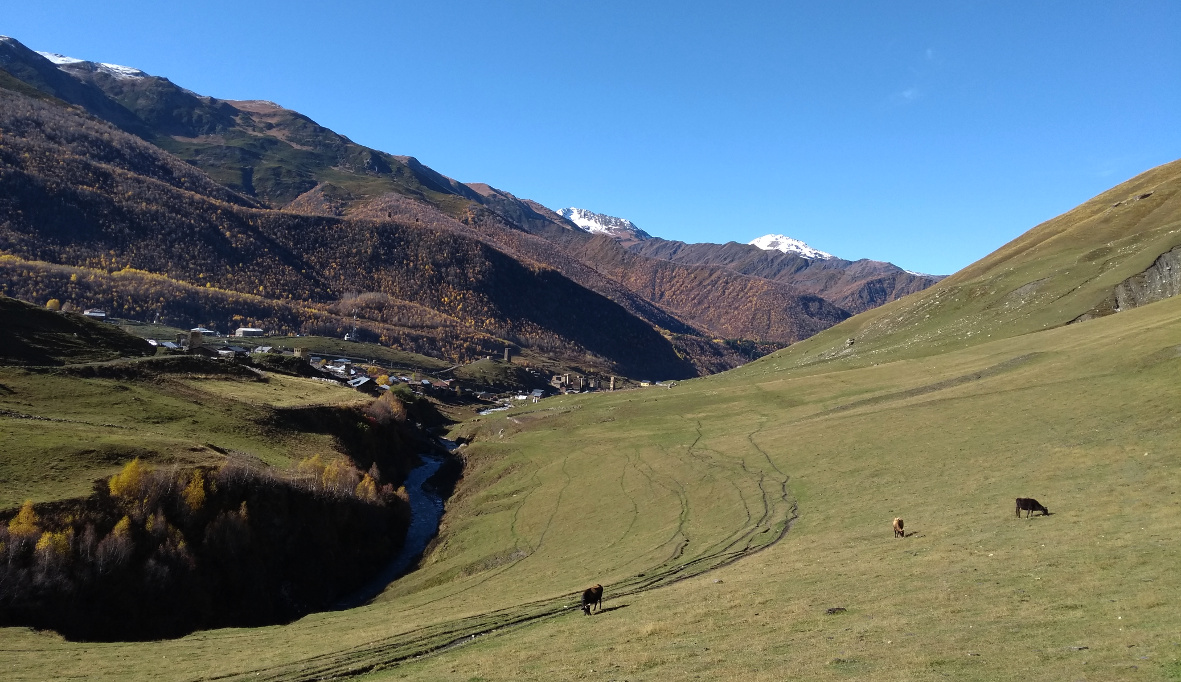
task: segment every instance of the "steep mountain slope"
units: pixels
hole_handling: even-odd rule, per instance
[[[1151,169],[1034,228],[979,261],[918,294],[859,315],[780,355],[800,365],[835,359],[845,363],[859,364],[935,354],[1000,338],[1015,336],[1117,313],[1122,291],[1141,291],[1141,296],[1123,296],[1124,305],[1157,300],[1177,291],[1180,272],[1170,264],[1181,241],[1181,160]]]
[[[13,38],[0,37],[0,67],[19,79],[66,102],[72,103],[128,132],[156,144],[203,171],[228,188],[276,207],[286,205],[308,191],[349,202],[391,191],[422,198],[443,206],[458,206],[477,196],[470,189],[423,166],[411,157],[395,157],[359,145],[297,113],[265,101],[231,102],[195,94],[163,78],[132,69],[121,72],[102,64],[54,55],[52,60],[27,48]],[[318,201],[310,198],[303,205],[333,213],[334,200]]]
[[[743,274],[784,283],[803,291],[820,296],[852,313],[859,313],[929,287],[941,278],[910,273],[889,263],[867,260],[849,261],[837,258],[807,258],[793,250],[787,252],[732,242],[726,244],[688,243],[655,238],[630,245],[628,249],[639,254],[678,263],[721,267]]]
[[[848,317],[849,313],[818,296],[803,293],[785,284],[761,278],[744,276],[723,268],[704,265],[687,265],[639,256],[623,248],[612,238],[605,235],[597,235],[589,240],[568,239],[564,243],[565,249],[646,298],[671,311],[693,324],[723,337],[760,339],[788,344],[804,339]]]
[[[495,351],[507,341],[590,362],[604,371],[672,377],[690,376],[694,371],[651,326],[604,297],[580,286],[554,270],[514,259],[484,243],[437,226],[388,218],[380,222],[261,210],[150,145],[58,106],[0,89],[0,250],[27,275],[5,282],[6,291],[39,300],[105,292],[110,298],[74,300],[107,306],[117,312],[176,311],[175,292],[195,288],[219,291],[243,310],[224,312],[246,317],[245,309],[280,309],[269,322],[280,329],[306,331],[343,322],[342,297],[351,292],[372,292],[380,298],[358,312],[370,318],[372,333],[415,349],[463,359]],[[109,284],[117,275],[125,278],[118,287]],[[235,321],[223,318],[218,326],[231,327]],[[66,273],[61,266],[83,269]]]
[[[395,156],[361,146],[297,113],[263,101],[225,101],[192,93],[166,80],[137,70],[30,51],[13,39],[0,39],[0,65],[39,91],[76,105],[165,150],[187,163],[151,161],[169,167],[174,179],[156,171],[152,178],[242,207],[279,208],[306,216],[279,220],[321,226],[310,217],[367,219],[376,224],[413,218],[418,228],[432,227],[478,241],[531,267],[543,264],[660,330],[698,372],[714,372],[743,363],[769,345],[795,342],[846,317],[843,309],[859,310],[910,290],[887,277],[814,276],[824,284],[798,283],[703,258],[681,260],[626,251],[616,243],[604,243],[559,214],[486,185],[465,185],[432,170],[411,157]],[[159,251],[159,244],[146,243],[64,256],[55,237],[42,246],[37,235],[9,236],[21,245],[12,252],[22,258],[75,267],[143,269],[215,291],[199,295],[207,307],[212,293],[222,289],[263,298],[250,303],[249,315],[290,330],[307,322],[283,300],[329,300],[342,292],[379,286],[369,274],[370,261],[342,258],[331,276],[304,268],[283,235],[267,234],[256,240],[249,229],[201,230],[179,213],[166,220],[203,243],[191,245],[192,258],[183,250],[133,262],[125,256],[126,250]],[[574,348],[546,335],[557,329],[596,337],[587,323],[543,321],[548,314],[567,314],[527,295],[499,312],[482,311],[429,329],[470,326],[477,317],[484,319],[473,331],[482,340],[465,343],[444,340],[424,326],[408,331],[399,320],[424,318],[421,308],[454,319],[456,296],[430,295],[423,288],[436,284],[428,278],[402,292],[387,286],[379,291],[401,301],[397,314],[371,312],[373,337],[403,343],[420,352],[478,353],[492,341],[485,333],[518,343]],[[247,255],[234,261],[233,276],[203,272],[227,239],[245,240]],[[656,241],[625,221],[579,211],[579,221],[614,225],[612,235],[638,245]],[[523,312],[526,300],[535,300],[541,310],[514,328],[504,311]],[[260,282],[246,264],[262,257],[281,260]],[[39,213],[37,219],[77,225],[76,215],[58,206],[53,215]],[[108,278],[89,278],[109,297],[116,289]],[[142,229],[128,231],[124,240],[148,239]],[[718,343],[716,337],[751,340],[754,344]],[[681,374],[660,363],[656,376]],[[607,352],[605,338],[595,342],[597,357]],[[54,204],[43,196],[29,200],[43,208]],[[76,148],[72,154],[88,157],[97,150]],[[223,300],[214,306],[224,315],[232,305]],[[210,188],[210,177],[225,189]]]
[[[567,264],[579,263],[581,268],[606,277],[630,293],[676,316],[675,326],[641,311],[645,318],[677,334],[693,334],[694,327],[724,338],[749,339],[781,344],[796,342],[847,317],[848,313],[822,299],[780,284],[709,266],[687,265],[630,253],[615,236],[578,229],[557,214],[531,202],[523,201],[504,191],[477,184],[494,221],[507,228],[511,220],[545,242],[536,242],[511,229],[485,229],[481,231],[500,245],[530,241],[536,246],[527,255],[566,271],[577,268]]]

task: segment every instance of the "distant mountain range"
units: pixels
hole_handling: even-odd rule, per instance
[[[778,282],[802,292],[817,295],[849,312],[856,314],[928,287],[943,277],[910,272],[889,263],[865,259],[848,261],[811,247],[802,241],[782,235],[770,234],[759,237],[746,244],[731,242],[724,244],[697,243],[690,244],[653,237],[627,220],[576,208],[567,208],[557,212],[587,232],[608,236],[633,253],[679,264],[722,268],[735,273]],[[616,278],[627,277],[621,272]]]
[[[134,68],[33,52],[12,38],[0,38],[0,285],[6,293],[40,303],[49,297],[108,308],[125,317],[162,315],[179,323],[236,326],[245,321],[276,330],[337,333],[350,327],[354,313],[368,338],[443,357],[466,360],[511,345],[586,371],[670,378],[719,371],[813,334],[857,312],[930,285],[938,278],[913,275],[888,264],[765,250],[749,245],[686,244],[653,238],[628,221],[578,209],[555,211],[484,184],[457,182],[410,158],[363,147],[296,112],[265,101],[227,101],[201,95]]]

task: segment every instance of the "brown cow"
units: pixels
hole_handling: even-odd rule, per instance
[[[592,605],[597,605],[599,610],[602,611],[601,600],[602,600],[603,588],[600,584],[597,584],[585,590],[582,595],[582,610],[587,616],[591,615]]]
[[[904,526],[904,522],[902,518],[894,518],[893,522],[893,526],[894,532],[895,537],[905,537]]]
[[[1034,498],[1016,498],[1016,515],[1020,518],[1022,510],[1027,512],[1027,517],[1031,516],[1034,511],[1040,511],[1045,515],[1049,515],[1048,509],[1042,505]]]

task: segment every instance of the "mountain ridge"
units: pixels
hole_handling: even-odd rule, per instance
[[[750,355],[735,354],[735,348],[794,343],[847,317],[849,309],[797,284],[715,262],[671,259],[625,247],[657,241],[625,220],[599,216],[635,244],[611,238],[604,243],[558,212],[482,183],[460,183],[415,159],[366,148],[290,109],[262,100],[222,100],[193,93],[163,77],[64,57],[58,65],[11,39],[0,40],[0,66],[41,92],[77,106],[164,151],[178,162],[118,156],[137,147],[122,142],[101,150],[98,144],[71,154],[112,156],[119,173],[173,164],[172,176],[159,169],[153,175],[177,190],[191,191],[247,209],[346,221],[347,229],[394,234],[413,225],[427,226],[509,255],[535,274],[549,267],[591,294],[601,296],[665,337],[669,353],[680,354],[700,373],[716,372],[750,360]],[[378,287],[373,293],[395,297],[404,312],[392,317],[372,309],[374,335],[383,338],[416,339],[417,349],[444,347],[464,355],[502,339],[527,346],[539,343],[549,323],[535,315],[518,330],[505,311],[528,317],[533,314],[506,298],[494,305],[498,311],[477,325],[468,308],[457,317],[457,298],[445,292],[428,293],[403,274],[394,290],[387,277],[372,277],[373,259],[347,257],[353,275],[344,278],[337,263],[328,270],[289,267],[314,251],[295,249],[288,234],[253,234],[258,225],[299,224],[328,240],[320,222],[283,218],[250,219],[242,215],[214,229],[212,224],[195,229],[221,247],[191,246],[225,268],[218,251],[244,239],[283,255],[265,285],[234,269],[233,284],[213,281],[181,261],[154,272],[180,276],[180,282],[269,298],[318,296],[316,306],[327,306],[347,288]],[[24,245],[10,251],[28,263],[36,261],[83,268],[109,268],[118,259],[123,267],[152,269],[144,259],[155,247],[122,243],[102,257],[74,244],[73,257],[27,232],[28,222],[9,239]],[[446,333],[473,334],[472,343],[453,343],[432,332],[429,342],[418,332],[389,326],[388,320],[423,316],[417,305],[449,319]],[[307,323],[281,300],[252,308],[285,327]],[[489,300],[467,285],[449,284],[448,292],[463,291],[490,306]],[[521,297],[558,317],[565,315],[531,293]],[[601,338],[593,355],[625,356]],[[107,170],[91,167],[86,172],[112,188],[125,180],[100,179]],[[569,321],[560,324],[565,333],[598,338]],[[544,344],[567,353],[580,345],[549,339]],[[688,364],[674,371],[664,359],[656,364],[681,377]],[[724,339],[753,341],[755,346],[735,346]],[[405,260],[444,268],[440,260]],[[70,221],[58,208],[51,220]],[[73,143],[42,142],[61,150]],[[205,208],[193,208],[194,214],[214,216]],[[115,200],[103,211],[113,211],[123,203]],[[42,188],[41,201],[52,202]],[[113,280],[101,288],[113,292]],[[375,253],[373,242],[363,252]]]

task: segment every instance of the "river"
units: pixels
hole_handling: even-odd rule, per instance
[[[336,603],[336,609],[348,609],[367,603],[384,591],[389,584],[402,575],[421,555],[426,546],[437,532],[444,509],[444,502],[434,491],[424,488],[424,484],[437,472],[444,462],[444,458],[422,455],[423,464],[411,471],[404,482],[411,510],[411,519],[402,548],[385,568],[361,588]],[[454,444],[444,440],[444,445],[454,450]]]

